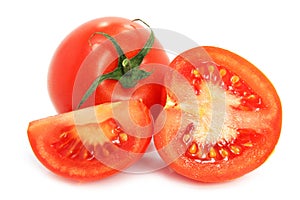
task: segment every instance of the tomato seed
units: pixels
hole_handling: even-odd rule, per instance
[[[188,150],[190,154],[196,154],[198,150],[198,148],[196,144],[197,143],[193,143],[189,148]]]
[[[228,72],[224,69],[220,69],[220,71],[219,72],[221,77],[224,77],[227,73]]]
[[[119,138],[121,142],[125,142],[128,141],[128,135],[125,133],[120,133],[119,136]]]
[[[193,75],[198,78],[199,77],[201,77],[201,74],[200,73],[197,69],[193,69],[192,72]]]
[[[239,82],[240,78],[236,75],[233,75],[231,78],[232,85],[233,84],[237,84],[235,83]]]
[[[118,126],[112,130],[113,134],[118,134],[122,132],[121,127]]]
[[[80,156],[81,153],[84,148],[84,146],[80,143],[79,142],[75,149],[74,153],[72,154],[71,158],[74,159]]]
[[[67,149],[73,144],[75,139],[71,138],[69,138],[61,143],[60,144],[57,148],[57,149],[61,151]]]
[[[228,157],[229,154],[228,151],[224,150],[226,149],[221,148],[219,151],[220,155],[224,158]]]
[[[217,154],[216,150],[212,147],[211,147],[209,152],[209,156],[210,158],[214,158],[218,155]]]
[[[237,155],[239,155],[241,152],[241,150],[238,146],[232,145],[230,147],[231,152]]]
[[[66,156],[68,157],[72,157],[77,153],[78,149],[82,145],[80,140],[77,140],[73,139],[75,140],[71,145],[68,150]]]
[[[81,158],[84,160],[90,160],[94,159],[94,155],[93,151],[89,151],[88,149],[84,148],[83,148],[81,152]]]
[[[213,65],[209,65],[208,67],[208,71],[209,73],[213,73],[215,69],[215,66]]]
[[[256,97],[256,95],[252,94],[248,96],[247,99],[255,99]]]
[[[248,147],[252,147],[254,145],[250,142],[246,142],[248,143],[244,143],[243,146]]]
[[[68,132],[63,132],[59,137],[60,139],[64,139],[68,137]]]

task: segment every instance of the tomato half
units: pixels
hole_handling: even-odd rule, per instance
[[[29,140],[34,153],[43,165],[56,174],[68,178],[79,181],[88,181],[101,179],[116,173],[130,166],[141,157],[146,150],[150,142],[153,129],[149,110],[144,104],[139,101],[122,101],[124,102],[107,103],[96,106],[62,114],[34,121],[29,124],[28,131]]]
[[[108,17],[92,20],[80,26],[73,31],[65,38],[57,49],[53,57],[49,68],[48,79],[48,88],[51,99],[56,109],[60,113],[67,112],[75,109],[78,105],[83,95],[88,89],[91,84],[100,74],[110,72],[116,68],[118,55],[111,42],[102,35],[96,35],[91,38],[91,35],[97,32],[103,32],[113,37],[118,43],[128,58],[135,56],[144,46],[150,35],[149,31],[140,24],[127,19],[116,17]],[[164,87],[158,84],[145,84],[138,88],[135,88],[135,92],[131,94],[131,99],[141,99],[148,108],[156,104],[165,105],[166,93]],[[112,94],[117,80],[104,80],[98,87],[95,95],[88,100],[82,107],[86,107],[112,101]],[[161,64],[165,65],[169,64],[169,60],[160,43],[155,39],[152,48],[143,60],[142,64]],[[97,64],[86,67],[89,69],[80,69],[83,62],[90,53],[98,47],[103,49],[97,52],[100,54],[97,58],[90,57],[88,62]],[[157,65],[153,71],[153,76],[160,77]],[[98,66],[99,62],[99,56],[106,64]]]
[[[164,111],[158,118],[158,122],[162,128],[154,137],[155,144],[161,156],[177,173],[192,179],[203,182],[221,182],[239,177],[259,167],[270,155],[278,141],[280,135],[282,118],[281,103],[275,89],[267,77],[252,64],[243,58],[227,50],[215,47],[198,47],[189,50],[179,55],[171,62],[170,66],[183,76],[194,93],[187,98],[177,98],[181,96],[171,91],[173,88],[183,87],[181,83],[169,76],[168,80],[173,85],[168,92],[168,101]],[[194,94],[195,100],[191,100]]]

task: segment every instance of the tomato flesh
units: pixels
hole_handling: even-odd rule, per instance
[[[167,103],[163,114],[158,117],[158,121],[166,120],[163,128],[154,137],[155,144],[161,156],[176,172],[189,178],[204,182],[219,182],[233,179],[241,176],[253,170],[262,164],[272,152],[279,138],[281,126],[281,106],[279,98],[274,88],[268,79],[253,65],[239,56],[226,50],[214,47],[199,47],[184,52],[172,61],[171,67],[184,76],[193,89],[198,103],[198,108],[192,107],[192,103],[188,100],[179,101],[170,90],[168,100],[173,103]],[[174,87],[178,87],[181,83],[175,83]]]
[[[240,80],[239,76],[226,69],[226,67],[219,66],[212,62],[207,62],[203,69],[208,69],[208,71],[200,72],[194,68],[191,70],[192,82],[196,95],[204,95],[200,92],[210,92],[204,90],[201,86],[201,82],[213,82],[210,80],[215,80],[220,79],[221,83],[220,85],[220,89],[228,91],[232,95],[238,97],[239,101],[238,105],[234,105],[234,108],[238,110],[249,111],[258,111],[265,108],[265,106],[262,101],[261,97],[254,93],[244,81]],[[214,162],[218,160],[227,160],[241,154],[244,148],[252,147],[257,137],[261,137],[261,135],[250,129],[236,129],[234,134],[234,138],[225,139],[217,142],[213,142],[215,145],[209,147],[209,149],[201,149],[207,152],[200,152],[197,142],[192,142],[189,146],[186,155],[194,159],[199,162]],[[189,130],[194,128],[192,123],[190,123],[186,132],[183,137],[183,141],[186,143],[188,137],[189,139]],[[216,75],[211,70],[215,70],[220,73]],[[204,107],[206,105],[199,103]],[[200,102],[204,100],[200,98]],[[251,134],[246,134],[251,131]],[[232,130],[225,130],[229,132]]]
[[[79,126],[74,126],[70,127],[62,132],[59,136],[57,141],[54,141],[51,145],[52,149],[53,147],[61,157],[70,158],[74,160],[92,160],[102,156],[108,156],[115,146],[124,149],[124,145],[129,143],[129,146],[134,143],[134,138],[126,134],[113,118],[111,118],[99,124],[91,124]],[[102,137],[99,134],[99,138],[94,139],[98,142],[93,141],[89,141],[85,142],[87,144],[82,143],[89,138],[93,138],[97,133],[99,126],[103,131],[106,137]],[[110,140],[106,141],[106,138]]]
[[[134,132],[128,133],[123,127],[128,125],[123,123],[124,120],[113,114],[127,107],[126,102],[111,103],[103,104],[97,106],[58,115],[31,122],[28,128],[28,135],[31,146],[35,154],[42,164],[53,172],[64,177],[79,181],[88,181],[101,179],[116,173],[130,166],[140,158],[146,150],[152,137],[144,137],[145,133]],[[148,109],[140,101],[129,101],[129,109],[130,115],[134,117],[133,121],[136,126],[147,126],[148,135],[152,135],[151,117]],[[89,116],[94,113],[96,116]]]

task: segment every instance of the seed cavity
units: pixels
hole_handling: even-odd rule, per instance
[[[90,124],[73,126],[62,132],[59,137],[57,141],[53,142],[50,146],[55,149],[63,157],[72,159],[89,160],[93,160],[97,156],[102,156],[106,157],[110,155],[113,149],[113,147],[117,148],[122,147],[122,143],[129,141],[129,136],[125,133],[115,120],[109,118],[109,120],[102,122],[99,124]]]

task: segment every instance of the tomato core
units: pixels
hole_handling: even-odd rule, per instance
[[[99,124],[90,124],[82,126],[79,125],[70,127],[66,130],[62,131],[58,139],[51,144],[51,147],[55,149],[60,156],[73,159],[86,160],[92,160],[97,158],[97,155],[105,156],[109,156],[110,152],[112,152],[113,148],[112,143],[118,147],[123,148],[125,142],[130,142],[131,138],[127,135],[113,118],[111,118]],[[104,134],[104,135],[99,134],[100,128]]]
[[[246,129],[238,129],[230,125],[231,122],[228,122],[228,126],[224,126],[216,133],[216,128],[209,127],[215,124],[209,119],[212,119],[214,114],[212,109],[223,106],[218,104],[224,104],[224,120],[226,124],[230,118],[226,112],[230,114],[230,110],[254,111],[255,112],[265,108],[261,97],[254,92],[252,90],[245,81],[241,80],[239,76],[226,68],[226,66],[221,66],[212,62],[202,63],[201,69],[194,66],[190,66],[190,78],[189,80],[193,87],[199,101],[200,107],[200,127],[195,127],[196,125],[192,123],[188,124],[182,138],[182,142],[187,145],[186,156],[198,162],[214,162],[229,159],[242,154],[245,149],[253,147],[255,144],[255,140],[263,136],[254,130]]]

